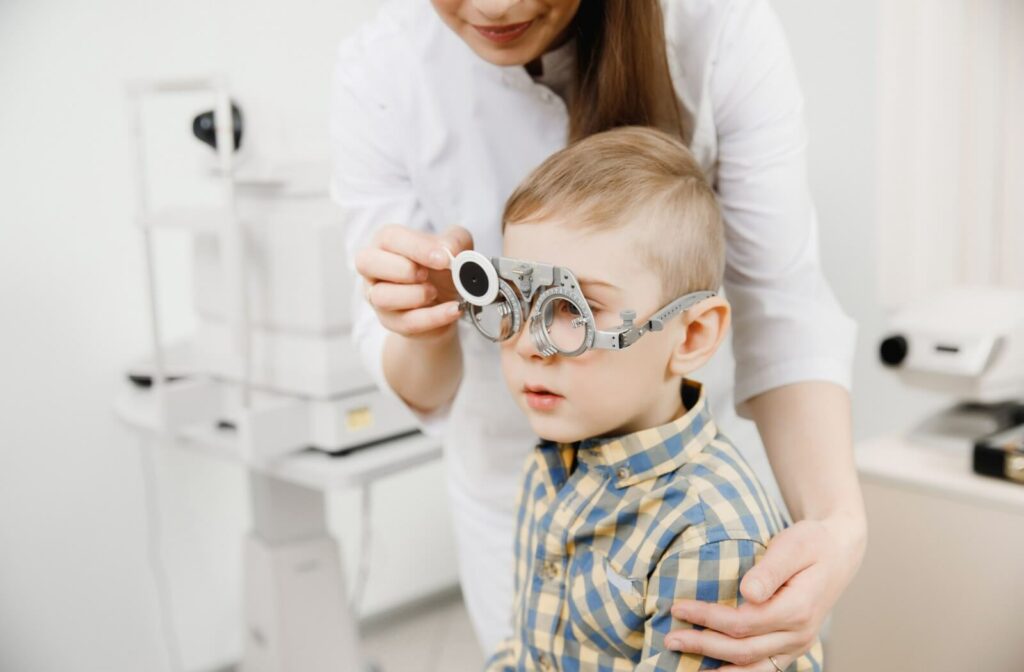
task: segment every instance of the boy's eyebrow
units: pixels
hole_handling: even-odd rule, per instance
[[[592,279],[577,277],[577,279],[582,288],[583,286],[594,287],[602,287],[618,291],[620,288],[613,284],[606,281],[596,279]]]

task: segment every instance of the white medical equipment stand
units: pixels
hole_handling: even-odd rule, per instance
[[[236,216],[231,102],[224,82],[220,78],[133,83],[129,87],[137,149],[138,222],[143,236],[153,356],[151,390],[128,389],[116,402],[116,413],[129,425],[155,438],[243,464],[249,471],[253,527],[245,543],[244,564],[245,625],[242,672],[340,672],[360,669],[364,664],[359,648],[356,617],[349,610],[336,541],[329,535],[325,511],[325,492],[340,488],[365,487],[375,479],[438,458],[441,445],[424,435],[408,436],[340,458],[317,452],[296,452],[306,438],[301,425],[310,417],[302,399],[261,404],[248,383],[251,337],[246,306],[246,277],[242,224]],[[243,373],[239,390],[212,379],[168,380],[158,305],[152,231],[158,227],[190,228],[215,227],[223,254],[223,285],[232,299],[226,302],[237,368]],[[148,95],[205,92],[215,94],[215,133],[224,204],[223,209],[150,211],[142,123],[142,99]],[[234,419],[234,426],[217,425],[226,415]]]

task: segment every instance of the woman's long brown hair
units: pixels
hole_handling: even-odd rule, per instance
[[[578,72],[569,107],[570,120],[569,137],[573,141],[620,126],[644,126],[658,128],[689,143],[690,125],[689,116],[678,102],[669,70],[663,17],[659,0],[581,0],[575,21]]]

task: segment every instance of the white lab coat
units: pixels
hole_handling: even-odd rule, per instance
[[[855,327],[837,304],[819,266],[816,217],[807,182],[802,98],[781,27],[767,0],[663,0],[671,69],[677,93],[696,121],[691,148],[716,187],[727,227],[726,293],[734,308],[733,340],[697,378],[705,382],[719,423],[745,453],[767,484],[774,483],[752,424],[737,418],[733,407],[763,391],[796,381],[827,380],[849,387]],[[456,223],[472,232],[476,249],[487,255],[500,254],[502,204],[526,174],[567,142],[567,113],[564,101],[549,88],[532,80],[522,67],[500,67],[485,62],[443,24],[427,0],[401,0],[390,5],[339,48],[331,113],[332,195],[348,214],[348,258],[368,243],[377,227],[393,222],[437,233]],[[461,323],[465,378],[452,405],[422,419],[427,431],[443,436],[464,596],[482,646],[488,651],[510,630],[514,507],[521,465],[536,440],[502,381],[496,347]],[[353,333],[364,363],[382,389],[392,394],[381,371],[385,331],[355,285]]]

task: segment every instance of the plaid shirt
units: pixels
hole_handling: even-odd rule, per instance
[[[687,413],[669,424],[623,436],[563,444],[542,441],[528,461],[518,507],[514,621],[514,633],[487,662],[488,672],[514,670],[687,671],[719,668],[721,661],[667,650],[662,640],[670,630],[694,626],[672,618],[670,606],[681,597],[736,606],[744,600],[738,591],[741,578],[763,554],[769,541],[786,523],[738,451],[716,429],[699,384],[686,381],[681,390]],[[789,671],[820,671],[822,658],[820,642],[789,667]]]

